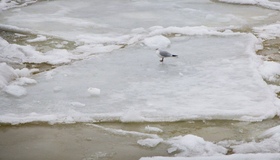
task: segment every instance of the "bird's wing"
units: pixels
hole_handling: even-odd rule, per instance
[[[160,55],[164,57],[171,57],[172,55],[172,54],[166,51],[160,51]]]

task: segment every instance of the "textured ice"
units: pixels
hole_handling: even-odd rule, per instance
[[[99,88],[95,88],[89,87],[91,88],[87,88],[89,89],[87,90],[90,95],[93,96],[99,96],[101,91]]]
[[[68,64],[47,72],[31,75],[38,70],[18,69],[13,69],[5,63],[0,63],[0,122],[16,124],[36,121],[54,123],[66,123],[104,121],[138,122],[149,121],[173,121],[201,119],[223,119],[253,121],[258,121],[279,115],[280,101],[276,99],[275,91],[279,92],[279,87],[268,85],[262,80],[276,81],[279,74],[279,64],[272,62],[263,62],[254,52],[261,47],[257,38],[250,34],[235,32],[231,29],[244,29],[251,28],[258,38],[262,40],[279,38],[279,2],[264,0],[222,0],[217,1],[201,0],[153,1],[141,1],[97,0],[85,0],[81,1],[71,0],[40,1],[34,5],[26,5],[37,2],[34,0],[0,0],[0,30],[38,36],[27,41],[30,45],[12,44],[0,37],[0,61],[22,63],[47,63],[57,65]],[[194,158],[180,157],[162,157],[142,158],[142,160],[163,160],[167,159],[184,160],[210,160],[263,159],[272,160],[279,159],[280,145],[279,126],[266,131],[259,139],[248,143],[241,142],[230,146],[235,153],[243,153],[228,156],[215,154],[226,154],[227,150],[221,143],[214,144],[194,135],[179,136],[165,140],[155,134],[147,134],[163,132],[160,128],[145,126],[146,133],[108,128],[92,124],[88,124],[117,135],[134,136],[142,137],[137,142],[140,146],[149,147],[154,147],[161,143],[166,143],[171,145],[167,152],[180,156],[199,156]],[[50,49],[47,53],[36,50],[34,45],[49,42],[53,38],[72,41],[77,46],[74,50],[58,49]],[[155,53],[154,48],[163,48],[179,55],[179,59],[168,59],[163,63],[159,63],[159,59]],[[102,152],[98,152],[95,158],[109,158]],[[230,5],[226,3],[251,4],[249,5]],[[60,48],[69,41],[55,45]],[[269,153],[276,154],[242,154],[245,153]],[[12,9],[12,8],[27,6],[22,8]]]
[[[0,37],[0,47],[1,51],[0,60],[9,62],[20,63],[40,63],[59,64],[63,64],[71,62],[72,61],[70,60],[82,58],[81,57],[73,54],[64,49],[54,49],[44,53],[37,51],[33,46],[27,45],[26,46],[15,44],[9,44],[7,41]]]
[[[15,80],[17,77],[18,79],[18,76],[12,67],[9,66],[5,63],[0,63],[0,89],[1,89],[7,85],[8,85],[10,81]]]
[[[262,77],[267,80],[270,81],[274,82],[277,81],[277,77],[279,77],[280,73],[280,64],[276,62],[272,62],[266,61],[267,62],[263,62],[263,63],[260,67],[259,69],[261,74],[262,74]]]
[[[161,138],[149,138],[145,139],[142,139],[137,141],[138,144],[142,146],[148,147],[152,147],[150,148],[155,147],[157,146],[157,145],[163,141],[163,139]]]
[[[63,66],[48,72],[36,75],[30,79],[22,78],[12,85],[37,84],[24,86],[28,94],[15,100],[4,92],[0,92],[2,103],[0,121],[15,123],[33,121],[71,122],[76,121],[109,121],[113,120],[128,121],[173,121],[189,119],[232,119],[253,121],[265,119],[277,115],[279,109],[274,105],[275,96],[260,76],[268,75],[272,77],[275,72],[268,72],[267,68],[271,68],[271,65],[260,67],[262,63],[255,55],[257,39],[249,34],[234,33],[230,29],[273,21],[279,14],[272,10],[251,6],[242,7],[237,5],[227,5],[206,0],[199,1],[167,1],[160,3],[153,1],[130,1],[126,3],[110,0],[110,6],[107,2],[86,0],[82,3],[72,0],[60,0],[56,1],[44,1],[16,10],[2,12],[0,18],[0,29],[25,33],[40,33],[38,37],[31,40],[31,44],[53,36],[76,41],[79,46],[72,51],[61,49],[53,49],[45,53],[37,51],[34,47],[10,44],[0,37],[1,60],[9,62],[64,64],[83,59],[68,66]],[[180,58],[167,60],[162,64],[158,63],[158,58],[154,53],[153,47],[167,47],[170,52],[178,54]],[[89,96],[88,87],[101,89],[103,93],[98,96]],[[11,80],[5,78],[5,87]],[[105,52],[113,52],[109,54],[99,54]],[[77,102],[84,105],[78,105],[72,102]],[[26,108],[20,111],[16,108]]]
[[[36,80],[29,78],[25,77],[21,77],[12,82],[12,84],[17,85],[23,86],[26,85],[31,84],[35,84],[38,82]]]
[[[29,40],[26,41],[31,42],[40,42],[48,40],[47,39],[47,37],[40,35],[39,34],[36,38]]]
[[[267,39],[271,39],[280,38],[280,21],[277,21],[279,22],[272,24],[258,27],[254,27],[253,29],[255,33],[256,32],[258,36],[259,37],[266,40]],[[279,5],[280,7],[280,2]]]
[[[254,141],[233,146],[232,147],[234,152],[242,154],[243,153],[279,153],[280,151],[280,126],[276,126],[267,130],[258,137],[262,140]]]
[[[120,129],[116,129],[104,127],[99,125],[93,124],[88,124],[86,125],[91,126],[102,129],[111,133],[118,135],[134,136],[141,137],[147,137],[153,139],[159,139],[158,135],[154,134],[150,134],[144,133],[133,131],[128,131]]]
[[[155,127],[152,127],[148,125],[148,126],[145,127],[145,130],[149,132],[159,133],[163,132],[163,130],[159,128]]]
[[[26,89],[20,86],[16,85],[10,85],[3,88],[4,92],[8,93],[8,94],[16,97],[20,97],[26,95],[27,93]]]
[[[94,1],[88,0],[84,0],[83,3],[73,0],[60,0],[56,1],[45,1],[26,7],[14,12],[5,12],[1,13],[0,24],[7,24],[23,28],[28,28],[34,32],[38,32],[46,34],[58,36],[73,40],[78,40],[83,36],[95,38],[97,33],[104,37],[115,34],[116,35],[123,34],[130,30],[141,27],[145,29],[155,26],[161,26],[166,27],[175,26],[179,27],[194,26],[230,27],[249,26],[260,23],[274,16],[277,19],[278,14],[272,15],[276,11],[251,6],[241,7],[239,6],[225,5],[221,3],[217,3],[207,0],[201,0],[199,1],[193,0],[186,2],[182,0],[174,1],[164,1],[164,3],[160,3],[156,1],[130,1],[126,2],[110,0],[105,2],[101,0]],[[263,16],[263,21],[253,18]]]
[[[130,47],[107,54],[100,55],[74,63],[68,66],[62,66],[47,73],[39,74],[33,77],[39,84],[27,86],[28,94],[16,101],[7,96],[1,96],[2,100],[0,122],[20,123],[25,118],[24,122],[33,121],[45,121],[44,117],[51,117],[48,121],[52,122],[83,121],[110,121],[115,120],[126,121],[173,121],[189,119],[231,119],[253,121],[265,119],[277,115],[278,108],[274,104],[275,95],[263,80],[257,68],[261,65],[261,60],[255,56],[255,46],[258,42],[256,38],[249,34],[236,34],[235,36],[219,37],[215,36],[185,37],[176,37],[171,39],[172,44],[169,50],[180,55],[179,59],[169,59],[160,64],[157,56],[153,50],[141,45]],[[98,97],[89,97],[87,90],[91,85],[103,91]],[[84,108],[70,103],[77,102],[85,104]],[[16,110],[24,106],[29,106],[22,110]]]
[[[142,158],[139,160],[255,160],[259,159],[266,160],[279,160],[280,155],[279,153],[271,154],[273,153],[269,153],[265,154],[240,154],[226,155],[220,156],[200,157],[152,157]]]
[[[280,133],[277,133],[275,134],[269,138],[262,140],[259,142],[254,141],[252,142],[242,144],[234,146],[232,146],[234,152],[237,153],[243,154],[246,153],[279,153],[280,151]]]
[[[32,4],[38,1],[36,0],[1,0],[0,3],[0,13],[2,10],[6,10],[8,9],[21,7],[26,6],[30,4]]]
[[[271,9],[280,10],[280,3],[276,1],[276,2],[271,1],[267,0],[219,0],[217,1],[229,3],[240,4],[244,4],[257,5],[263,7],[265,7]]]
[[[227,153],[227,149],[221,146],[219,146],[211,142],[208,142],[203,139],[203,138],[192,135],[187,135],[183,136],[180,136],[169,139],[171,140],[166,141],[171,144],[171,148],[168,149],[168,153],[178,152],[180,152],[174,156],[183,157],[188,157],[201,156],[205,156],[222,155]]]

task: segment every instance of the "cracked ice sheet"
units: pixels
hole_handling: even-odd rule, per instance
[[[171,38],[171,47],[166,50],[174,54],[178,54],[179,58],[165,59],[164,63],[160,63],[155,51],[139,45],[119,50],[80,61],[67,66],[63,66],[46,73],[42,73],[33,77],[39,84],[26,87],[27,95],[20,98],[13,98],[1,92],[0,122],[15,123],[24,123],[32,121],[47,121],[51,123],[62,122],[70,123],[75,122],[100,121],[175,121],[189,119],[232,119],[250,121],[256,121],[272,117],[277,114],[277,108],[274,104],[275,96],[261,77],[257,68],[262,62],[254,53],[256,38],[248,33],[239,35],[222,37],[216,36],[203,36],[187,38],[183,37]],[[89,87],[101,89],[100,96],[91,96],[87,91]],[[84,105],[71,105],[78,103]]]

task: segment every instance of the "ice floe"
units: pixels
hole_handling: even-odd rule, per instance
[[[201,156],[205,156],[222,155],[227,153],[227,149],[221,146],[219,146],[213,143],[205,141],[203,138],[195,136],[196,135],[186,135],[184,136],[180,136],[169,139],[169,140],[166,142],[171,144],[171,148],[168,149],[168,153],[179,152],[174,156],[183,157],[188,157]]]
[[[255,33],[256,32],[258,36],[259,37],[265,40],[270,39],[280,38],[280,23],[279,21],[276,23],[267,25],[258,27],[254,27],[253,29]]]
[[[256,5],[267,8],[276,10],[280,10],[280,3],[278,2],[271,1],[267,0],[219,0],[217,1],[229,3],[240,4],[245,4]]]

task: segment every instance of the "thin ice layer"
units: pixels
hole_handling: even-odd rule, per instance
[[[23,123],[33,121],[63,122],[107,121],[117,120],[126,121],[174,121],[188,119],[233,119],[251,121],[261,120],[277,115],[277,107],[273,104],[275,96],[269,89],[257,70],[258,63],[254,54],[255,36],[241,34],[236,36],[218,37],[194,37],[188,38],[180,37],[172,39],[171,47],[167,49],[171,53],[178,54],[180,58],[166,59],[164,63],[160,63],[155,51],[142,46],[129,47],[109,54],[98,55],[98,56],[55,69],[46,73],[39,74],[35,78],[38,84],[26,87],[28,94],[21,98],[14,98],[1,92],[0,121],[11,123]],[[100,88],[100,96],[91,96],[88,91],[89,88]],[[71,105],[79,103],[84,105]]]

